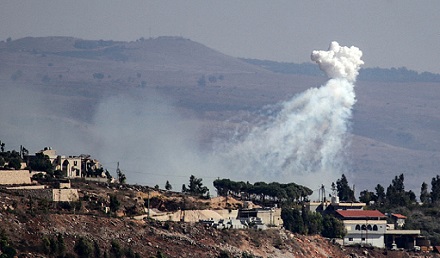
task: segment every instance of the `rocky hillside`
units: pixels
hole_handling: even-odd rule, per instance
[[[133,209],[133,207],[144,207],[144,200],[137,197],[152,191],[145,187],[135,186],[127,186],[123,187],[93,183],[73,182],[73,186],[80,188],[80,201],[76,203],[51,203],[44,200],[27,198],[5,190],[0,192],[0,227],[2,239],[6,241],[3,245],[15,249],[18,257],[386,257],[417,257],[417,253],[394,252],[365,248],[343,248],[320,236],[304,236],[290,233],[281,229],[271,229],[263,231],[250,229],[242,230],[222,230],[206,227],[198,223],[186,223],[160,222],[148,219],[138,220],[131,217],[137,214],[146,214],[143,209]],[[102,207],[108,205],[108,196],[116,196],[120,203],[118,211],[106,215]],[[206,203],[210,200],[195,200],[195,202]],[[181,195],[169,193],[167,195],[177,197]],[[163,194],[156,192],[156,196]]]

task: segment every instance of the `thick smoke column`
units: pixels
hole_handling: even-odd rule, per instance
[[[311,55],[311,59],[319,65],[320,69],[326,73],[328,77],[333,78],[345,79],[353,83],[356,79],[360,66],[365,63],[361,60],[362,52],[358,48],[354,47],[342,47],[336,42],[332,42],[330,46],[328,51],[313,51]]]
[[[310,185],[312,181],[319,184],[327,180],[333,180],[342,173],[346,171],[346,161],[344,151],[349,143],[347,136],[352,107],[356,102],[353,83],[363,62],[361,59],[362,53],[357,47],[341,47],[337,42],[332,42],[328,51],[313,51],[311,57],[331,79],[323,86],[319,88],[312,88],[273,108],[268,119],[267,117],[257,126],[251,129],[249,134],[221,148],[219,153],[231,163],[230,171],[240,172],[244,178],[250,178],[254,180],[289,182],[293,181],[299,183]]]

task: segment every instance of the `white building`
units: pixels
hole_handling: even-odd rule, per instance
[[[347,233],[343,240],[343,245],[350,245],[354,244],[369,245],[380,248],[384,248],[385,246],[384,236],[386,231],[387,223],[385,215],[379,211],[375,210],[336,210],[335,215],[343,221]]]
[[[87,175],[91,171],[95,171],[102,168],[102,167],[98,160],[90,158],[89,155],[70,156],[60,155],[57,154],[56,150],[49,147],[47,147],[42,150],[36,153],[36,155],[40,153],[48,157],[53,166],[55,170],[61,170],[63,176],[69,178],[79,178],[89,176],[93,175]],[[101,173],[101,174],[92,176],[99,177],[105,178],[105,174]],[[35,158],[35,155],[28,155],[28,159]]]

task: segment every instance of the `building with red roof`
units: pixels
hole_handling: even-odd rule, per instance
[[[369,245],[381,248],[385,247],[384,235],[385,235],[387,223],[386,216],[378,210],[335,210],[335,216],[343,221],[347,233],[343,240],[343,245],[352,245],[354,244]]]
[[[336,210],[335,212],[337,217],[347,220],[348,219],[364,219],[369,220],[367,219],[374,220],[386,220],[386,216],[384,214],[377,210]]]

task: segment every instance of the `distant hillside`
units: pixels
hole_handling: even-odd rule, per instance
[[[388,69],[375,67],[377,68],[361,68],[358,78],[359,81],[395,82],[440,82],[440,74],[425,72],[419,73],[413,70],[409,70],[405,67],[393,68]],[[316,65],[309,63],[303,63],[299,64],[293,63],[278,62],[265,60],[247,59],[240,59],[251,64],[257,65],[271,71],[279,73],[318,76],[325,76]]]
[[[21,143],[32,152],[49,145],[64,153],[89,153],[101,160],[108,170],[119,160],[131,182],[153,185],[172,179],[175,186],[180,187],[192,172],[206,181],[228,176],[199,165],[204,161],[199,154],[212,150],[215,142],[232,139],[238,130],[248,131],[258,121],[265,119],[263,110],[268,110],[274,105],[290,99],[310,88],[322,86],[327,80],[315,65],[309,63],[299,64],[243,59],[228,56],[196,42],[178,37],[159,37],[128,42],[78,39],[70,37],[29,37],[0,43],[0,139],[9,146],[18,149]],[[354,107],[352,122],[352,148],[346,151],[351,158],[349,181],[360,191],[366,188],[373,190],[377,183],[387,186],[395,175],[405,172],[406,186],[418,193],[422,182],[430,182],[440,168],[440,114],[439,74],[409,72],[406,68],[393,69],[370,68],[361,70],[355,91],[357,102]],[[240,178],[240,171],[230,172],[232,180],[261,180],[265,175],[256,175],[252,178]],[[314,190],[322,184],[330,185],[329,180],[318,178],[309,187]]]

